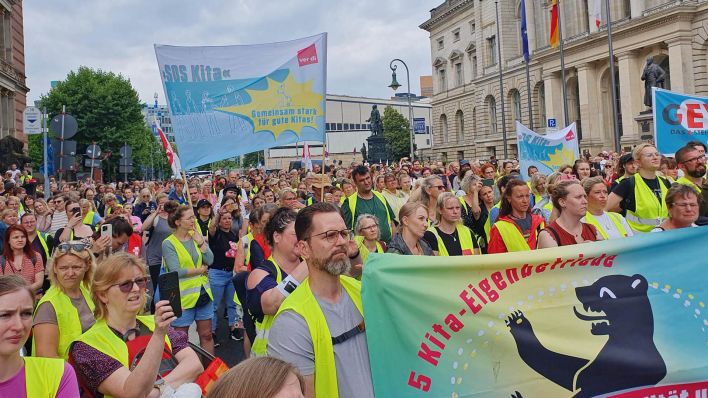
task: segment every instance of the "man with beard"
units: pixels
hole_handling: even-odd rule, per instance
[[[699,218],[695,224],[704,225],[708,224],[708,186],[704,177],[706,173],[706,167],[705,163],[706,159],[705,152],[700,150],[699,148],[689,143],[677,151],[675,156],[679,169],[683,171],[683,176],[676,181],[678,183],[690,186],[695,189],[699,196]]]
[[[287,293],[270,330],[267,350],[269,355],[296,365],[305,380],[305,397],[335,398],[374,397],[360,295],[361,283],[344,275],[351,269],[351,262],[361,262],[357,248],[351,239],[351,234],[337,208],[329,203],[317,203],[303,209],[298,213],[295,223],[295,230],[298,241],[297,250],[307,263],[309,275],[300,285],[283,286],[282,290]]]

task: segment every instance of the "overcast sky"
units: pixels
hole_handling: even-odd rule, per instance
[[[27,85],[31,89],[27,99],[30,104],[48,91],[52,80],[63,80],[67,73],[82,66],[117,72],[129,78],[142,101],[152,103],[154,92],[158,93],[161,105],[165,102],[154,51],[153,44],[200,45],[248,44],[287,40],[328,31],[328,93],[385,98],[391,96],[389,61],[394,58],[401,58],[409,65],[411,76],[411,91],[419,94],[419,76],[431,73],[429,34],[417,27],[429,17],[429,10],[440,4],[443,0],[230,0],[174,1],[160,0],[33,0],[23,2]],[[398,91],[405,91],[405,72],[398,74],[398,80],[404,86]]]

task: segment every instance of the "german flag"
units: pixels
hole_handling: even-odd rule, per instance
[[[552,0],[551,16],[550,37],[549,42],[550,46],[554,48],[558,47],[560,42],[559,35],[559,17],[557,0]]]

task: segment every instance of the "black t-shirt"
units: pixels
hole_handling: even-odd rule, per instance
[[[670,188],[670,183],[666,178],[658,177],[655,179],[647,179],[637,174],[633,176],[622,180],[615,188],[611,191],[624,199],[619,203],[623,211],[623,212],[630,211],[634,212],[636,209],[635,186],[636,182],[633,180],[636,178],[642,178],[644,182],[655,195],[661,203],[663,200],[661,190],[659,184],[659,180],[663,183],[667,189]]]
[[[208,267],[211,269],[217,269],[227,271],[232,271],[234,267],[235,258],[231,257],[226,257],[225,253],[231,249],[230,242],[238,242],[238,236],[231,231],[225,232],[218,228],[212,236],[210,233],[208,242],[214,258],[212,264]]]
[[[458,256],[462,255],[462,249],[458,233],[456,229],[452,234],[447,234],[443,232],[436,226],[435,228],[450,256]],[[430,231],[426,231],[423,238],[430,246],[435,251],[439,252],[438,241],[434,233]],[[472,240],[474,248],[479,248],[478,244],[474,238]]]

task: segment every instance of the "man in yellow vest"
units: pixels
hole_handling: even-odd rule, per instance
[[[626,211],[626,219],[631,228],[636,232],[648,232],[660,224],[668,215],[668,210],[665,200],[670,184],[668,180],[656,174],[660,167],[661,156],[654,145],[643,143],[634,148],[633,157],[639,168],[636,174],[621,181],[609,196],[605,211],[615,212]]]
[[[678,164],[678,168],[683,171],[683,176],[676,181],[678,183],[691,186],[699,195],[699,218],[695,224],[704,225],[708,224],[708,185],[704,177],[706,173],[706,159],[705,152],[700,150],[699,147],[689,144],[676,151],[675,158]]]
[[[350,270],[352,262],[361,262],[357,247],[351,240],[351,234],[337,208],[329,203],[317,203],[300,211],[295,222],[298,249],[307,263],[309,276],[298,286],[287,289],[289,295],[282,303],[271,328],[267,347],[268,355],[282,359],[295,365],[305,378],[305,397],[332,398],[368,398],[374,396],[361,302],[361,283],[345,275]]]
[[[371,214],[377,217],[380,223],[381,240],[388,244],[392,236],[392,221],[396,218],[391,207],[382,194],[373,190],[373,182],[369,170],[364,166],[357,166],[352,172],[352,177],[357,188],[357,192],[352,194],[345,199],[341,207],[344,219],[348,228],[353,230],[355,222],[359,215],[364,214]]]

